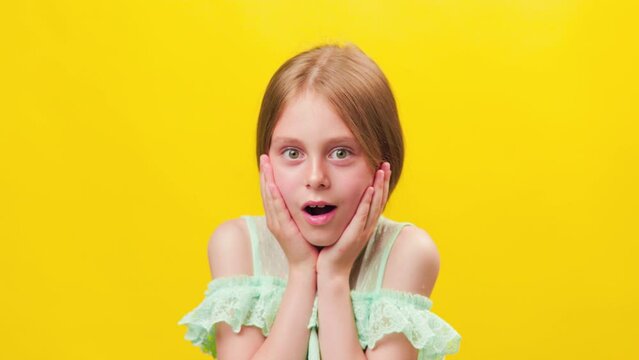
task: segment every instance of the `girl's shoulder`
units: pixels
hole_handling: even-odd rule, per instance
[[[252,262],[252,252],[248,229],[245,220],[241,217],[224,221],[215,229],[208,242],[208,250],[209,264],[212,278],[217,278],[226,276],[245,275],[253,275]]]
[[[382,215],[380,218],[380,225],[385,228],[399,229],[395,242],[405,244],[399,247],[405,247],[421,249],[425,249],[432,251],[437,249],[435,243],[429,234],[422,228],[411,222],[394,220]]]
[[[402,291],[416,293],[429,297],[434,287],[439,272],[440,262],[439,252],[435,243],[431,237],[425,230],[414,224],[408,222],[408,226],[403,226],[399,232],[392,246],[388,257],[386,269],[383,280],[382,287]]]

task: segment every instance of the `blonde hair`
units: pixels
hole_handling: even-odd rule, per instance
[[[391,177],[389,187],[389,199],[402,173],[404,154],[404,143],[395,100],[387,79],[375,62],[354,44],[347,43],[343,46],[332,44],[320,45],[300,53],[286,61],[275,73],[268,84],[262,102],[258,120],[256,150],[257,160],[259,168],[259,155],[268,153],[274,128],[287,102],[298,94],[310,90],[325,97],[331,104],[353,134],[367,157],[372,169],[377,169],[384,160],[391,164]]]

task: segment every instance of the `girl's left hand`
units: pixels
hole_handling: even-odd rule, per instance
[[[373,187],[369,186],[365,190],[355,214],[350,222],[336,243],[321,250],[317,260],[317,274],[329,278],[334,276],[349,277],[353,265],[357,257],[365,246],[368,240],[372,235],[376,228],[378,220],[384,209],[388,196],[390,177],[390,163],[384,162],[379,170],[377,170],[374,177]]]

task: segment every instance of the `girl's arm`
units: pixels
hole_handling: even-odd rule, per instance
[[[320,272],[318,276],[318,304],[319,330],[318,335],[322,357],[326,359],[366,359],[370,360],[393,359],[417,359],[418,352],[402,333],[394,333],[386,335],[377,342],[374,349],[366,349],[365,353],[361,348],[359,342],[353,314],[348,277],[332,274],[324,274]],[[403,228],[397,238],[389,256],[382,287],[407,292],[430,296],[437,278],[439,270],[439,255],[435,244],[425,231],[415,226],[408,226]]]
[[[318,273],[318,321],[319,323],[318,332],[321,354],[322,359],[367,359],[359,344],[357,331],[354,320],[354,315],[351,302],[349,281],[348,277],[329,274]]]
[[[307,327],[311,314],[316,292],[316,278],[315,269],[291,268],[286,289],[276,317],[268,337],[264,337],[260,329],[253,326],[243,326],[238,334],[234,333],[229,325],[225,323],[216,323],[216,343],[218,360],[241,359],[303,359],[306,355],[310,330]],[[242,219],[234,219],[221,224],[210,238],[208,251],[211,274],[214,279],[227,276],[246,275],[253,275],[250,239]]]
[[[293,359],[298,360],[306,358],[310,329],[307,328],[311,315],[316,292],[316,277],[314,269],[290,269],[287,287],[285,291],[275,320],[267,339],[251,359]]]

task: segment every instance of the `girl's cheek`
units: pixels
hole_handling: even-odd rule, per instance
[[[284,188],[286,187],[285,182],[286,177],[281,173],[283,172],[279,169],[280,168],[276,169],[274,167],[273,172],[275,184],[283,195],[285,194]]]
[[[288,182],[291,177],[282,169],[278,167],[273,169],[274,180],[277,187],[287,206],[290,204],[289,194],[291,194],[291,186]]]
[[[349,187],[353,193],[362,195],[366,190],[368,186],[373,186],[374,182],[374,174],[367,174],[369,173],[363,174],[361,173],[356,175],[350,176],[349,179],[344,180],[350,182],[350,186]]]

